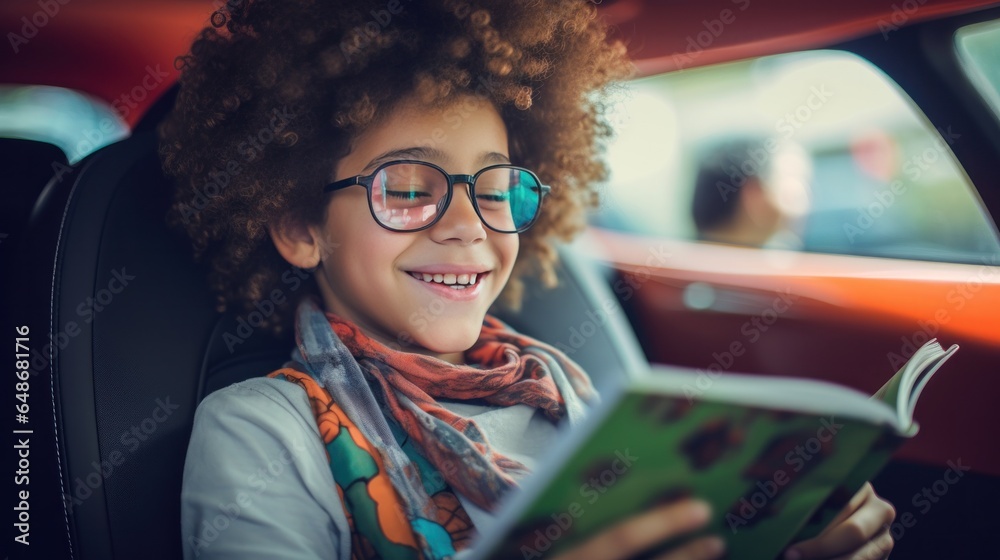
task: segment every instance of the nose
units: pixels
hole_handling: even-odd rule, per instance
[[[466,245],[485,239],[487,233],[484,225],[478,215],[472,202],[469,182],[454,182],[454,189],[451,201],[439,220],[429,231],[432,239],[439,243],[455,243]]]

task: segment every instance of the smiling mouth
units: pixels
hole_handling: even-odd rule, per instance
[[[437,284],[446,286],[457,291],[471,288],[475,286],[490,273],[488,272],[463,274],[443,273],[425,273],[408,271],[408,273],[414,278],[425,283],[432,284]]]

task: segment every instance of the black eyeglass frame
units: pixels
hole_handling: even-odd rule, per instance
[[[498,233],[522,233],[531,227],[537,220],[541,212],[543,200],[551,191],[551,187],[542,183],[535,173],[525,168],[508,164],[496,164],[481,169],[475,175],[459,174],[450,174],[439,166],[429,162],[414,160],[393,160],[379,165],[371,174],[347,178],[333,182],[324,187],[324,193],[329,193],[353,186],[362,186],[366,188],[369,211],[377,224],[390,231],[404,233],[418,232],[434,226],[442,217],[450,206],[453,196],[455,183],[464,183],[468,185],[468,192],[474,208],[482,224],[489,229]],[[397,229],[384,224],[377,216],[373,206],[372,195],[372,188],[375,177],[385,168],[396,164],[413,164],[426,166],[435,169],[447,178],[448,189],[442,206],[432,221],[418,228],[412,229]],[[512,169],[527,173],[534,179],[540,192],[538,206],[532,218],[523,226],[514,230],[502,230],[492,226],[484,219],[475,195],[475,186],[477,179],[483,174],[496,168]]]

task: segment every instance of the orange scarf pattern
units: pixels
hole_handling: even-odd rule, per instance
[[[474,421],[451,412],[437,402],[437,398],[465,401],[480,400],[488,404],[503,406],[523,404],[539,409],[551,420],[558,421],[564,417],[566,404],[550,372],[550,366],[541,357],[522,353],[522,348],[543,347],[541,343],[511,330],[499,320],[491,316],[486,316],[479,340],[465,354],[466,363],[480,366],[456,365],[427,355],[395,351],[367,336],[355,325],[327,312],[332,328],[371,379],[380,384],[391,416],[399,422],[406,434],[415,439],[422,452],[436,465],[445,464],[451,450],[434,441],[428,441],[417,414],[401,402],[401,397],[405,397],[423,412],[441,420],[465,435],[482,434]],[[591,402],[597,397],[589,379],[576,364],[562,355],[563,365],[575,393],[586,402]],[[474,444],[479,452],[494,457],[494,464],[503,471],[527,471],[523,465],[490,449],[485,440]],[[492,509],[494,500],[483,493],[467,489],[463,493],[484,509]],[[465,481],[448,479],[449,484],[461,488]],[[545,348],[554,353],[559,351],[553,348]],[[457,469],[446,469],[454,474]]]
[[[492,448],[475,421],[447,410],[436,399],[480,402],[501,407],[523,404],[537,409],[553,421],[579,422],[597,396],[586,374],[557,349],[517,333],[492,316],[486,318],[478,341],[464,354],[469,365],[455,365],[431,356],[395,351],[367,336],[354,324],[320,310],[315,301],[306,298],[297,311],[295,364],[270,374],[301,385],[306,390],[331,462],[331,469],[353,533],[352,550],[355,558],[446,558],[468,545],[473,526],[454,493],[459,493],[488,512],[528,469]]]

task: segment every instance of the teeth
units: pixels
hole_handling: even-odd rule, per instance
[[[475,273],[467,274],[454,274],[450,273],[442,274],[434,274],[414,272],[410,274],[415,278],[428,283],[433,282],[450,286],[457,289],[463,288],[476,284],[479,274]]]

